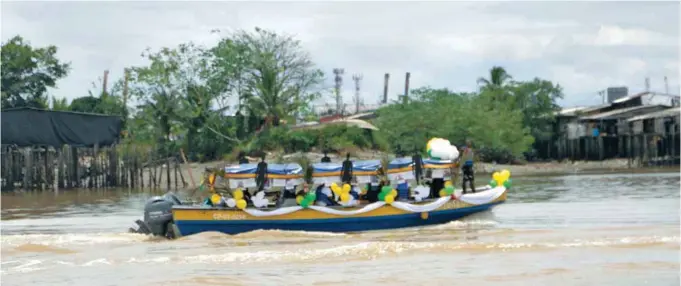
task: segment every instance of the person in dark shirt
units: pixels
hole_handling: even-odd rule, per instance
[[[466,183],[469,182],[471,189],[471,193],[475,193],[474,178],[473,164],[474,158],[474,154],[472,146],[472,142],[470,140],[466,140],[466,145],[462,153],[461,159],[462,163],[462,173],[463,175],[462,180],[462,184],[463,194],[467,193],[466,188]]]
[[[238,163],[241,164],[248,164],[249,162],[249,161],[246,157],[246,153],[242,151],[238,153]]]
[[[347,153],[346,158],[346,160],[342,163],[341,176],[341,181],[344,183],[350,184],[352,180],[353,174],[353,164],[351,160],[350,159],[350,153]]]
[[[331,161],[331,160],[328,156],[328,151],[324,151],[324,157],[321,158],[321,163],[330,163]]]

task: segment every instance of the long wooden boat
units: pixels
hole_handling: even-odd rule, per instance
[[[485,211],[506,201],[508,189],[500,183],[499,186],[484,186],[469,194],[461,194],[457,191],[446,195],[434,196],[430,193],[418,195],[418,191],[412,196],[396,200],[384,198],[374,202],[358,201],[354,206],[327,205],[294,203],[288,206],[280,201],[276,203],[259,203],[260,207],[236,207],[233,199],[225,205],[183,205],[173,194],[152,198],[145,207],[144,221],[138,220],[139,228],[136,232],[175,237],[213,231],[229,234],[236,234],[258,230],[277,230],[331,232],[353,232],[423,226],[446,223],[479,212]],[[303,182],[303,169],[297,164],[268,164],[266,186],[273,187],[296,188]],[[382,164],[377,159],[367,161],[355,161],[351,166],[353,182],[346,181],[342,184],[352,184],[353,191],[364,185],[377,185],[376,179]],[[232,188],[250,188],[258,185],[256,175],[259,167],[255,164],[244,164],[225,168],[225,176]],[[330,186],[340,189],[336,184],[343,172],[345,165],[338,163],[313,164],[313,182],[320,185],[319,189]],[[386,174],[401,174],[401,179],[414,169],[414,165],[404,158],[391,162]],[[422,166],[430,172],[437,170],[438,176],[442,176],[439,171],[453,167],[451,161],[425,159]],[[422,190],[426,186],[416,186]]]

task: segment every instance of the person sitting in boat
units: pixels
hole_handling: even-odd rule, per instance
[[[317,187],[315,191],[316,199],[316,204],[322,206],[329,206],[338,205],[335,201],[331,199],[332,192],[331,191],[325,184],[322,184]]]
[[[321,163],[330,163],[331,161],[331,160],[328,156],[328,151],[324,151],[324,153],[323,151],[324,157],[321,158]]]
[[[466,183],[469,182],[471,189],[472,194],[475,192],[474,179],[474,173],[473,169],[474,165],[474,153],[471,140],[466,140],[466,145],[463,150],[461,158],[462,164],[462,190],[464,194],[467,193],[466,188]]]
[[[238,163],[241,164],[248,164],[249,162],[249,161],[246,157],[246,153],[242,151],[241,150],[238,154]]]

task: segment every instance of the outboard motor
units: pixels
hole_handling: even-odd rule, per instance
[[[131,229],[132,232],[147,234],[151,234],[155,236],[164,236],[168,238],[174,238],[175,235],[172,223],[173,222],[172,211],[172,205],[181,205],[181,202],[177,196],[170,192],[162,196],[156,196],[149,199],[145,205],[144,210],[144,221],[138,220],[136,222],[139,226],[138,230]]]

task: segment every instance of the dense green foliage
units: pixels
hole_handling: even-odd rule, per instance
[[[147,50],[141,55],[148,61],[146,65],[126,68],[126,77],[99,91],[75,99],[69,104],[65,99],[51,99],[51,109],[119,115],[125,120],[124,145],[128,148],[136,146],[156,150],[167,156],[176,156],[180,148],[184,149],[190,160],[206,160],[221,159],[242,150],[253,154],[263,151],[278,151],[287,153],[325,150],[341,152],[362,149],[376,149],[404,155],[423,150],[428,139],[435,137],[447,138],[458,147],[471,138],[482,160],[503,162],[515,160],[532,149],[533,142],[550,139],[557,99],[562,97],[561,86],[538,78],[528,81],[516,81],[501,67],[493,67],[488,76],[479,78],[480,90],[469,93],[458,93],[445,89],[423,87],[410,91],[410,97],[379,109],[374,124],[381,130],[373,131],[342,125],[330,125],[321,129],[290,129],[296,122],[314,120],[316,116],[311,112],[311,102],[326,92],[322,87],[324,76],[298,41],[292,37],[257,28],[253,31],[239,31],[223,37],[214,47],[197,46],[191,42],[155,51]],[[2,108],[24,106],[48,107],[47,88],[56,87],[56,81],[68,74],[69,66],[56,59],[57,47],[33,48],[19,36],[2,45]]]

